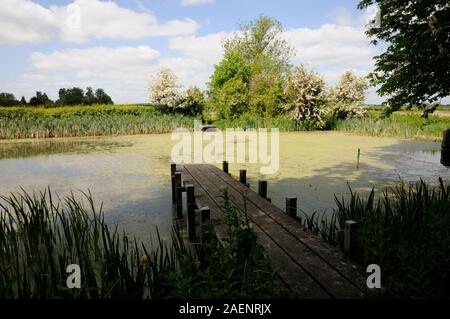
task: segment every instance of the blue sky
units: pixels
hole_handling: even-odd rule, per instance
[[[365,23],[372,13],[355,9],[358,1],[302,0],[146,0],[73,0],[69,1],[45,0],[2,0],[0,11],[0,91],[12,92],[18,97],[23,96],[30,98],[36,90],[46,91],[51,98],[56,98],[58,87],[81,86],[103,87],[116,101],[125,103],[144,102],[148,92],[148,82],[161,66],[173,68],[183,86],[196,85],[204,88],[215,63],[219,62],[222,54],[221,42],[235,30],[240,22],[251,20],[261,14],[270,15],[282,23],[286,31],[284,35],[294,47],[297,53],[292,62],[296,64],[304,64],[320,72],[329,85],[334,85],[343,71],[350,70],[362,75],[373,69],[372,57],[380,52],[378,48],[372,46],[364,35]],[[376,103],[382,100],[371,90],[368,94],[367,102]]]

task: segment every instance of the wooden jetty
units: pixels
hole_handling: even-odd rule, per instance
[[[203,164],[171,165],[173,200],[177,209],[178,217],[187,222],[188,236],[191,240],[195,240],[195,215],[200,213],[202,222],[210,218],[214,223],[219,236],[223,229],[222,221],[224,214],[219,206],[223,192],[227,188],[233,205],[241,212],[245,210],[251,221],[251,225],[257,234],[259,243],[264,247],[267,255],[271,260],[276,269],[278,277],[295,298],[339,299],[344,298],[363,298],[366,293],[366,279],[362,270],[337,249],[319,239],[317,235],[306,229],[299,221],[296,213],[297,205],[296,198],[286,198],[286,212],[272,204],[267,197],[267,181],[260,181],[258,187],[259,194],[248,187],[245,170],[240,170],[240,181],[233,178],[228,172],[228,165],[225,161],[222,170],[212,165]],[[186,206],[187,216],[183,216],[182,191],[186,192]],[[351,238],[348,228],[345,238]],[[348,225],[349,229],[355,222],[351,222]]]

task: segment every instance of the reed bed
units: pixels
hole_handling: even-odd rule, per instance
[[[428,140],[441,140],[443,132],[450,128],[450,117],[431,116],[427,119],[422,118],[419,114],[413,114],[409,113],[401,114],[394,114],[389,117],[385,118],[379,116],[378,112],[372,112],[370,116],[360,119],[351,119],[334,121],[332,128],[341,131],[358,134],[385,137],[410,138]]]
[[[193,119],[188,117],[176,114],[162,114],[152,106],[134,105],[117,105],[111,106],[97,105],[95,106],[74,106],[50,108],[16,107],[0,108],[0,139],[38,138],[92,136],[167,133],[178,127],[193,127]]]
[[[358,222],[358,244],[361,248],[356,257],[357,261],[364,267],[370,264],[377,264],[381,266],[383,295],[389,297],[446,298],[450,297],[450,186],[439,179],[439,185],[432,187],[422,181],[408,185],[402,184],[396,187],[387,189],[378,197],[374,190],[365,198],[350,189],[350,196],[346,198],[335,198],[337,208],[334,212],[332,217],[328,218],[323,214],[318,213],[306,218],[305,225],[310,229],[320,234],[322,238],[338,246],[343,246],[343,231],[346,220],[353,220]]]
[[[0,197],[0,298],[156,298],[265,298],[277,296],[274,281],[274,273],[269,261],[263,256],[262,249],[256,242],[253,231],[243,226],[242,222],[231,218],[228,242],[234,244],[223,247],[218,241],[212,224],[205,227],[204,234],[208,244],[191,246],[185,243],[179,230],[175,227],[170,241],[164,241],[158,236],[151,246],[147,247],[117,230],[117,226],[106,225],[101,208],[95,208],[91,193],[83,193],[83,198],[76,198],[74,194],[63,198],[56,197],[49,189],[44,192],[29,194],[24,191]],[[79,264],[81,271],[81,288],[69,289],[66,284],[67,276],[66,269],[69,264]],[[230,207],[230,216],[235,214],[226,198],[224,204]]]

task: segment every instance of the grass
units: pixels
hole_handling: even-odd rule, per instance
[[[422,181],[409,185],[402,184],[394,188],[386,189],[384,193],[379,196],[373,191],[365,198],[350,190],[350,197],[341,199],[335,198],[337,207],[332,217],[327,219],[323,214],[316,214],[306,218],[305,224],[310,229],[320,234],[322,238],[338,246],[342,246],[344,224],[346,220],[353,220],[358,222],[358,240],[357,244],[360,248],[354,259],[365,267],[369,264],[377,264],[381,266],[383,297],[448,298],[450,293],[450,185],[445,184],[440,178],[439,186],[431,187]]]
[[[90,193],[84,194],[84,199],[77,199],[73,194],[60,200],[49,189],[43,192],[28,194],[24,191],[0,198],[0,294],[0,298],[162,298],[268,298],[278,295],[274,271],[257,243],[254,232],[238,218],[227,197],[223,197],[223,205],[227,207],[228,246],[224,247],[218,240],[212,223],[204,227],[204,238],[208,240],[194,248],[185,243],[178,228],[174,228],[171,242],[164,242],[158,237],[151,247],[147,247],[105,223],[101,209],[96,209]],[[81,271],[81,289],[68,289],[66,285],[67,274],[66,269],[69,264],[79,264]]]
[[[63,137],[142,134],[167,133],[178,127],[193,127],[193,118],[175,114],[163,114],[159,112],[152,106],[130,105],[97,105],[95,106],[77,106],[50,108],[16,107],[0,107],[0,139],[36,138],[41,137]]]
[[[397,114],[393,114],[387,118],[381,118],[381,112],[375,111],[371,111],[367,117],[360,119],[339,120],[328,125],[333,129],[357,134],[384,137],[408,138],[428,140],[441,140],[443,132],[450,128],[450,117],[444,117],[431,115],[428,119],[424,119],[418,114],[407,112],[402,112]]]

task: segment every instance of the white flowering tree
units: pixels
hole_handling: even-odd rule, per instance
[[[333,114],[338,118],[343,119],[355,117],[362,117],[366,115],[366,112],[363,106],[366,96],[366,91],[368,87],[368,82],[366,78],[357,75],[350,71],[347,71],[341,75],[340,81],[332,91],[330,101],[331,99]]]
[[[325,83],[319,74],[302,66],[297,66],[288,81],[285,93],[288,99],[288,103],[285,107],[285,110],[290,114],[291,118],[297,121],[310,121],[318,128],[324,127],[324,117],[327,112],[326,107]]]
[[[166,107],[172,110],[176,108],[179,102],[180,95],[179,91],[180,87],[178,83],[178,78],[172,70],[168,68],[161,68],[153,78],[150,82],[149,89],[148,102],[154,104]]]

